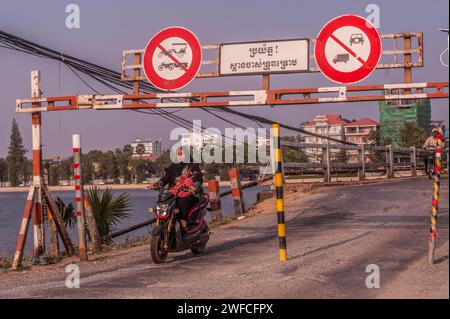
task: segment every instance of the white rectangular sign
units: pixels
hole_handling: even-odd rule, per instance
[[[243,75],[281,73],[286,73],[305,72],[309,71],[309,39],[298,39],[294,40],[279,40],[259,42],[233,43],[225,44],[221,44],[220,49],[220,56],[219,69],[220,75]]]

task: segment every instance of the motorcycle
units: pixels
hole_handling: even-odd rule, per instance
[[[435,165],[435,156],[434,151],[435,153],[435,148],[429,148],[427,149],[428,153],[426,156],[426,161],[427,163],[426,168],[426,172],[424,172],[428,175],[429,179],[432,179],[434,175]]]
[[[154,208],[156,216],[156,225],[152,230],[150,242],[150,251],[153,262],[158,263],[165,263],[169,252],[178,252],[190,249],[195,254],[200,254],[204,252],[208,241],[210,233],[208,225],[205,219],[207,212],[207,206],[209,202],[209,196],[204,194],[204,200],[192,208],[188,214],[188,219],[193,224],[187,227],[186,236],[182,236],[181,229],[181,225],[176,214],[180,211],[176,206],[176,200],[178,192],[185,189],[180,188],[175,196],[166,189],[160,190],[159,196]]]

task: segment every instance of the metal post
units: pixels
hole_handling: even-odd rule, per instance
[[[274,176],[274,183],[276,190],[276,199],[278,231],[279,247],[279,260],[283,262],[287,261],[286,229],[285,224],[284,204],[283,189],[284,178],[283,173],[282,155],[281,144],[281,135],[280,128],[279,124],[272,124],[272,142],[274,146],[274,150],[273,155],[276,170]]]
[[[222,219],[221,203],[220,200],[220,195],[219,182],[215,179],[212,180],[208,181],[208,191],[209,195],[210,205],[212,212],[212,219],[213,221]]]
[[[362,146],[361,144],[360,149],[358,149],[358,154],[360,165],[358,175],[359,181],[365,181],[365,148],[363,144]]]
[[[416,150],[416,146],[415,148],[414,146],[410,148],[410,153],[411,171],[411,176],[413,177],[417,176],[417,161]]]
[[[438,144],[435,150],[435,163],[434,176],[433,187],[434,189],[433,194],[431,214],[431,219],[430,236],[429,243],[428,262],[430,266],[434,263],[435,249],[435,241],[438,236],[437,229],[437,219],[439,207],[440,178],[442,165],[441,161],[442,147],[442,136],[438,136]]]
[[[235,215],[238,216],[242,216],[245,212],[245,206],[242,192],[240,179],[239,176],[239,169],[237,168],[231,168],[228,173],[230,178],[230,187],[231,185],[232,198],[234,203],[235,211]]]
[[[35,196],[33,208],[34,234],[34,245],[33,254],[34,258],[38,258],[45,253],[45,236],[44,219],[42,207],[42,179],[41,175],[42,167],[41,133],[41,112],[32,112],[32,150],[33,184],[35,187]],[[31,72],[31,88],[32,98],[41,98],[40,83],[40,70],[35,70]],[[33,103],[31,107],[40,107],[39,103]]]
[[[270,90],[270,75],[268,74],[264,74],[263,76],[263,80],[262,89],[268,91],[266,90]]]
[[[84,196],[84,210],[86,218],[88,231],[89,232],[89,236],[91,240],[92,248],[97,250],[101,248],[101,237],[98,230],[95,218],[93,214],[92,209],[90,203],[90,199],[88,194],[83,194]]]
[[[82,164],[81,153],[81,139],[79,134],[74,134],[72,137],[73,146],[74,168],[75,189],[76,197],[76,212],[78,233],[79,243],[79,255],[80,261],[87,261],[88,259],[86,245],[85,217],[83,201],[82,171],[81,162]]]
[[[22,264],[23,255],[29,224],[31,217],[31,213],[33,209],[35,196],[35,188],[33,184],[29,190],[28,196],[26,202],[25,208],[24,208],[22,221],[20,229],[17,243],[16,250],[13,261],[12,268],[14,270],[18,269]]]
[[[412,68],[413,67],[409,66],[404,68],[404,82],[407,83],[412,83]],[[404,39],[404,50],[411,50],[411,36],[405,36]],[[404,56],[404,63],[411,63],[412,61],[412,54],[410,53],[405,53]],[[412,91],[409,89],[405,89],[405,93],[409,93]]]
[[[331,183],[331,176],[330,157],[330,151],[329,146],[328,144],[326,148],[322,148],[322,162],[324,166],[324,183]]]

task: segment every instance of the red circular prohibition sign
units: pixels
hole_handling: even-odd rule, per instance
[[[345,15],[336,18],[329,22],[320,32],[317,38],[315,49],[315,58],[317,66],[324,75],[332,81],[344,84],[353,83],[361,81],[368,77],[376,68],[381,58],[382,48],[381,38],[376,28],[366,19],[362,17],[354,15]],[[333,33],[337,30],[346,26],[352,26],[358,28],[367,35],[371,46],[369,56],[366,61],[357,56],[350,48],[333,36]],[[351,72],[342,72],[335,69],[328,61],[325,54],[325,47],[330,38],[334,39],[351,55],[359,60],[362,65],[359,69]]]
[[[144,52],[143,61],[143,67],[145,75],[152,84],[158,88],[166,91],[179,89],[189,84],[196,76],[201,66],[202,58],[202,52],[201,45],[197,37],[188,29],[181,27],[169,27],[158,32],[149,42]],[[192,50],[192,60],[190,64],[187,68],[182,65],[175,56],[167,53],[168,56],[185,71],[183,75],[175,79],[164,79],[156,72],[157,66],[153,65],[153,55],[157,49],[167,51],[161,47],[161,43],[165,40],[172,37],[177,37],[185,40]]]

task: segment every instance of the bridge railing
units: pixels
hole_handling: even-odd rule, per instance
[[[425,158],[429,155],[429,151],[419,148],[413,147],[408,148],[402,147],[393,147],[392,145],[382,146],[378,146],[367,144],[356,145],[334,144],[321,144],[307,143],[292,141],[281,141],[282,148],[295,148],[307,153],[308,158],[308,162],[284,162],[283,167],[288,175],[299,171],[303,174],[313,173],[314,174],[323,174],[324,182],[330,184],[332,173],[358,173],[358,179],[363,182],[366,178],[367,173],[385,173],[388,178],[394,178],[396,173],[400,171],[410,171],[411,176],[417,176],[417,170],[425,170]],[[448,168],[448,148],[443,151],[446,156],[445,164]]]

